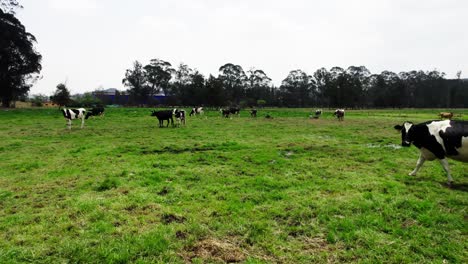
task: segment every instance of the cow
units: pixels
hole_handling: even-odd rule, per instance
[[[237,115],[239,118],[240,114],[240,108],[236,107],[229,107],[231,108],[224,109],[220,109],[220,111],[222,114],[222,116],[228,118],[230,115],[231,114]]]
[[[85,127],[84,126],[84,122],[86,111],[87,110],[83,108],[73,109],[68,109],[64,108],[63,107],[62,112],[64,116],[66,120],[67,118],[67,125],[69,130],[71,130],[72,120],[76,119],[80,119],[82,120],[81,124],[81,128]]]
[[[86,113],[86,115],[85,119],[87,119],[91,116],[104,116],[104,109],[105,111],[104,107],[95,107],[90,110],[90,111]]]
[[[227,109],[220,109],[220,113],[221,112],[223,117],[228,118],[229,118],[230,114],[230,111]]]
[[[339,121],[343,121],[344,120],[345,110],[343,109],[336,109],[333,115],[337,117]]]
[[[317,109],[315,112],[315,115],[311,117],[314,119],[317,119],[321,116],[322,112],[322,110],[321,109]]]
[[[157,111],[153,110],[151,114],[151,116],[156,116],[159,122],[159,127],[163,127],[163,121],[166,120],[168,121],[167,126],[168,128],[170,122],[174,127],[173,114],[174,110],[163,110]]]
[[[257,115],[257,109],[251,109],[250,112],[251,117],[256,117]]]
[[[441,112],[437,115],[442,119],[446,118],[450,120],[451,120],[453,116],[453,113],[451,112]]]
[[[177,126],[181,126],[179,125],[181,124],[185,125],[186,123],[185,114],[185,110],[179,109],[173,109],[173,114],[176,119]]]
[[[196,115],[202,115],[203,113],[203,107],[196,107],[192,108],[192,109],[189,115],[189,116]]]
[[[426,160],[432,161],[438,159],[447,174],[448,186],[453,182],[446,157],[463,162],[468,162],[468,121],[435,120],[418,124],[414,124],[408,121],[400,125],[393,126],[395,129],[401,132],[402,142],[402,146],[408,147],[413,143],[420,151],[420,155],[415,168],[409,175],[414,176],[418,171]]]

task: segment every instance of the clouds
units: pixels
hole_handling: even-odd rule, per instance
[[[468,2],[452,0],[336,0],[320,1],[298,0],[278,1],[272,0],[142,0],[138,1],[116,0],[48,0],[45,5],[36,0],[24,0],[24,10],[20,11],[21,20],[38,39],[38,47],[44,58],[43,78],[31,91],[47,93],[68,75],[70,89],[75,92],[89,91],[99,86],[121,88],[121,80],[126,69],[132,66],[132,61],[139,60],[145,63],[154,57],[169,61],[175,66],[182,61],[206,74],[217,74],[218,67],[229,62],[240,65],[245,69],[252,67],[263,69],[279,85],[291,69],[301,69],[311,74],[320,67],[364,65],[374,72],[389,70],[397,72],[415,69],[430,70],[436,68],[446,72],[448,77],[453,77],[458,70],[468,69],[468,55],[464,50],[468,43],[468,35],[462,32],[468,25]]]

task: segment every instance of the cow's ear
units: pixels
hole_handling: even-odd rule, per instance
[[[400,125],[396,125],[395,124],[394,129],[401,131],[403,128],[404,127]]]

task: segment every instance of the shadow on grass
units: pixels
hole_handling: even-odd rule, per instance
[[[449,185],[445,182],[444,182],[440,184],[450,189],[464,192],[468,192],[468,183],[453,183],[450,185]]]

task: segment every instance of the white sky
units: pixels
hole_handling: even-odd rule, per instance
[[[31,94],[52,94],[58,83],[66,81],[72,93],[91,91],[99,87],[125,89],[121,83],[126,71],[136,59],[145,64],[154,58],[166,60],[176,67],[182,61],[192,68],[196,68],[207,77],[210,73],[217,76],[219,67],[228,62],[241,65],[246,71],[252,67],[264,70],[277,86],[291,70],[301,69],[311,74],[320,67],[330,68],[336,65],[345,68],[351,65],[364,65],[373,73],[389,70],[396,72],[414,70],[430,70],[437,69],[446,73],[448,78],[454,78],[457,71],[461,70],[464,77],[468,76],[468,1],[464,0],[267,0],[46,0],[19,0],[25,9],[17,11],[17,15],[28,31],[37,37],[37,49],[43,56],[41,78],[31,90]]]

